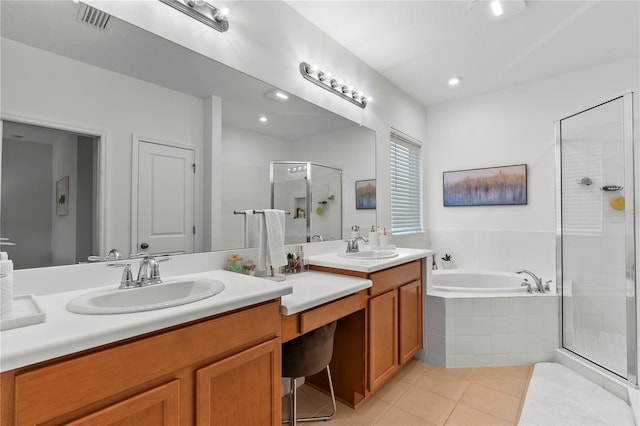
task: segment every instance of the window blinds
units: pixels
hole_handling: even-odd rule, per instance
[[[391,228],[394,235],[418,233],[423,231],[422,196],[422,176],[421,143],[393,129],[390,135],[390,173],[391,195]]]

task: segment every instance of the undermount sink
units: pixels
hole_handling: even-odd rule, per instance
[[[117,314],[156,310],[195,302],[216,295],[225,289],[224,284],[216,280],[199,278],[190,280],[168,281],[163,283],[129,289],[121,289],[115,288],[85,293],[71,300],[66,307],[71,312],[83,314]]]
[[[338,253],[338,256],[345,258],[365,260],[375,260],[391,258],[398,256],[400,254],[395,250],[367,250],[363,251],[348,253]]]

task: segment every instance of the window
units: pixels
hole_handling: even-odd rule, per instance
[[[391,220],[392,234],[397,235],[419,233],[423,231],[422,171],[421,148],[421,143],[406,135],[392,128],[390,136],[390,174],[391,196]]]

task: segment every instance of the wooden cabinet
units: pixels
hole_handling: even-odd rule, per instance
[[[422,285],[421,261],[415,261],[378,272],[369,275],[374,284],[370,290],[369,313],[369,390],[373,392],[389,379],[404,364],[409,361],[422,346]]]
[[[352,407],[359,404],[389,379],[422,348],[423,311],[422,288],[422,258],[400,265],[372,273],[368,273],[317,266],[311,266],[316,270],[337,273],[371,279],[373,284],[369,291],[366,319],[366,371],[367,391],[365,397],[354,401]]]
[[[197,371],[197,425],[272,425],[279,424],[281,416],[281,394],[280,381],[273,380],[274,375],[280,376],[281,362],[280,339],[274,339],[212,364]]]
[[[376,389],[389,378],[392,376],[399,367],[398,358],[398,298],[396,290],[391,290],[386,293],[369,299],[369,389],[372,391]]]
[[[281,357],[279,299],[263,304],[160,331],[43,363],[2,373],[0,380],[2,388],[2,413],[0,419],[1,425],[75,424],[80,425],[113,424],[131,425],[256,424],[280,424],[281,413],[280,390]]]
[[[399,359],[400,366],[411,360],[418,351],[422,348],[423,340],[422,288],[421,281],[416,280],[398,288],[398,305],[399,303],[398,315],[399,335],[398,337]]]

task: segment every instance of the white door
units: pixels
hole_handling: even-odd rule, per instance
[[[192,253],[194,249],[194,196],[195,174],[195,155],[193,150],[140,141],[138,145],[138,178],[137,251],[155,254],[168,253]]]

